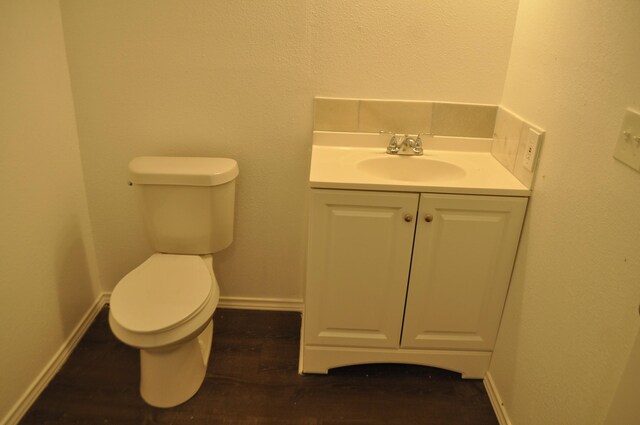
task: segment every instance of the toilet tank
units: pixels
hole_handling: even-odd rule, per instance
[[[156,252],[179,254],[204,254],[217,252],[229,246],[233,239],[235,192],[235,179],[238,174],[238,166],[236,160],[225,158],[184,157],[136,157],[129,164],[129,178],[134,187],[144,219],[148,238],[153,248]]]

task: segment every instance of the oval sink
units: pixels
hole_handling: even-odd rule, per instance
[[[403,181],[450,180],[461,178],[465,176],[466,172],[461,168],[456,165],[446,162],[419,156],[387,156],[383,157],[366,159],[357,164],[357,169],[375,177]]]

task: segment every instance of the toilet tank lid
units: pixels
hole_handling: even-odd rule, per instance
[[[133,184],[138,184],[204,186],[214,186],[226,183],[236,178],[239,172],[237,163],[234,159],[224,158],[200,157],[173,157],[145,156],[135,158],[129,162],[129,178]]]

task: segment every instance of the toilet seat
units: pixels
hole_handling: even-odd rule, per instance
[[[195,255],[177,255],[156,253],[122,279],[113,290],[111,297],[111,316],[122,329],[135,334],[150,334],[161,333],[177,327],[193,318],[204,308],[211,297],[214,278],[202,257]],[[217,285],[215,294],[217,299]]]

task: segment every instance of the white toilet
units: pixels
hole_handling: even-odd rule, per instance
[[[137,157],[129,163],[129,177],[137,193],[143,213],[149,239],[156,253],[124,277],[116,286],[111,295],[109,321],[112,331],[121,342],[140,349],[141,367],[140,393],[148,404],[158,407],[172,407],[186,401],[196,393],[204,380],[213,336],[213,315],[219,299],[219,288],[214,274],[211,254],[226,248],[232,243],[235,190],[235,179],[238,174],[238,166],[235,160],[223,158],[168,157]]]

